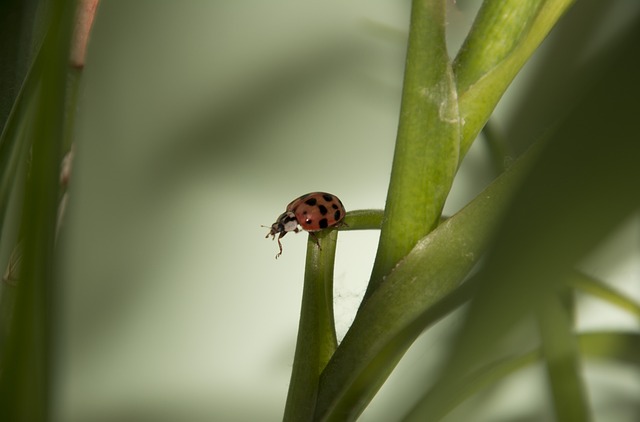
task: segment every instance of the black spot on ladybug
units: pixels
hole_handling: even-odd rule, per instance
[[[331,205],[334,210],[335,210],[339,209],[338,205],[334,203]]]
[[[337,222],[340,219],[341,215],[341,214],[340,210],[336,210],[334,214],[334,218]]]
[[[310,206],[315,206],[317,202],[317,199],[315,198],[310,198],[306,200],[305,203],[306,204]]]
[[[319,223],[320,228],[324,229],[328,227],[328,220],[325,218],[324,218],[320,220]]]
[[[324,205],[318,205],[318,208],[320,212],[323,216],[327,214],[328,210],[327,209]]]
[[[313,222],[313,220],[308,218],[306,220],[305,218],[305,223],[311,225]]]
[[[325,194],[322,195],[325,200],[325,201],[330,202],[333,200],[333,196],[330,195],[325,193]]]

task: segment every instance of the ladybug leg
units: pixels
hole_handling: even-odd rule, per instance
[[[321,250],[320,244],[318,239],[314,232],[309,232],[309,235],[314,241],[320,250]]]
[[[343,221],[340,222],[333,227],[337,228],[344,227],[349,227],[349,225]]]
[[[277,240],[279,248],[279,253],[277,253],[275,257],[276,259],[280,256],[282,255],[283,249],[280,239],[287,233],[285,231],[284,233],[280,233],[277,238]]]

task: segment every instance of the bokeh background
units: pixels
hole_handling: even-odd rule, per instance
[[[410,2],[371,0],[307,2],[284,0],[156,2],[103,1],[97,15],[84,74],[76,136],[76,162],[70,186],[71,199],[61,240],[63,293],[56,407],[59,420],[70,421],[258,421],[281,420],[293,358],[300,306],[306,235],[288,235],[284,240],[284,254],[276,261],[277,243],[264,239],[270,225],[291,199],[319,189],[337,194],[348,209],[384,208],[398,118]],[[636,0],[602,2],[586,0],[578,3],[523,71],[497,109],[493,124],[508,140],[514,157],[542,133],[589,81],[591,74],[580,69],[640,11]],[[441,343],[455,317],[442,322],[416,343],[360,420],[387,421],[416,398],[412,388],[437,370]],[[347,329],[363,293],[373,261],[378,232],[340,233],[336,266],[335,305],[339,336]],[[474,420],[510,420],[548,400],[540,368],[533,368],[472,400]],[[636,216],[584,265],[630,294],[640,297],[639,221]],[[495,175],[485,145],[478,139],[463,164],[444,212],[453,214],[489,183]],[[454,55],[481,2],[460,0],[449,5],[450,55]],[[637,322],[598,303],[587,303],[581,326],[637,327]],[[640,395],[638,374],[618,372],[616,388]],[[451,419],[464,417],[464,408]]]

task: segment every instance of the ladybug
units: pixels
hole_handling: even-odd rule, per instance
[[[292,231],[298,233],[301,229],[307,231],[314,237],[317,244],[319,245],[318,241],[312,233],[331,227],[339,226],[345,215],[345,210],[343,205],[339,198],[334,195],[324,192],[312,192],[299,197],[287,205],[285,212],[281,214],[271,226],[270,231],[264,238],[271,236],[274,240],[278,234],[277,240],[279,247],[279,252],[276,256],[277,259],[282,253],[282,245],[280,241],[287,233]]]

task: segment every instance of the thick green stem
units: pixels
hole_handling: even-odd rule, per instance
[[[445,6],[443,0],[413,0],[409,39],[399,125],[391,177],[377,255],[366,296],[369,297],[395,265],[415,246],[418,241],[436,227],[458,165],[459,125],[456,90],[452,70],[445,43]]]
[[[465,155],[478,134],[489,118],[498,102],[512,81],[553,27],[575,0],[487,0],[483,4],[475,20],[472,28],[457,56],[453,65],[457,86],[459,102],[459,110],[462,126],[460,149],[460,162]]]

